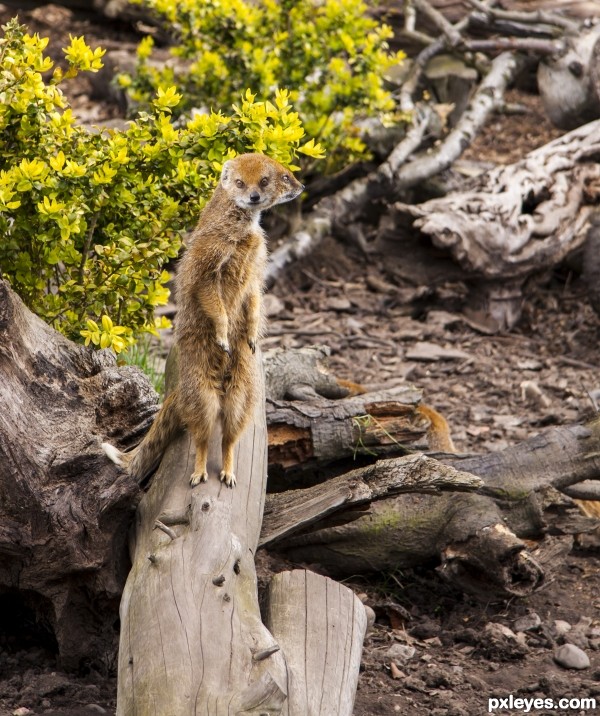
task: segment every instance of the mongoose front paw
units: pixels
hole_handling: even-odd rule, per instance
[[[225,339],[217,339],[217,343],[222,350],[229,356],[231,356],[231,350],[228,341]]]
[[[223,470],[220,474],[220,480],[226,484],[226,486],[232,488],[236,486],[237,481],[234,473],[229,473]]]
[[[247,341],[252,353],[255,354],[256,348],[256,340],[249,338]]]
[[[198,473],[194,472],[190,479],[190,484],[193,488],[202,482],[206,482],[208,480],[208,476],[207,472]]]

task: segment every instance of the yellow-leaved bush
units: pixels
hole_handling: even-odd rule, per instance
[[[33,311],[70,338],[119,352],[144,332],[154,332],[168,322],[154,319],[155,308],[168,300],[166,263],[178,254],[183,231],[191,226],[214,187],[224,160],[246,151],[260,151],[293,168],[298,151],[319,157],[322,148],[304,139],[304,131],[286,92],[276,92],[273,102],[257,102],[248,90],[230,112],[196,114],[189,122],[175,126],[171,113],[182,98],[174,87],[160,87],[146,112],[142,112],[123,130],[91,131],[78,124],[58,83],[80,71],[98,71],[103,51],[90,49],[81,38],[73,38],[65,50],[66,68],[55,67],[44,51],[47,42],[12,20],[4,28],[0,43],[0,275],[8,281]]]
[[[261,97],[269,97],[278,88],[286,88],[308,134],[321,142],[327,153],[327,161],[319,164],[317,172],[332,171],[367,154],[357,121],[365,117],[378,117],[385,123],[407,119],[395,111],[395,103],[384,82],[385,73],[404,58],[404,52],[390,52],[387,41],[392,35],[391,29],[367,16],[367,6],[359,0],[191,0],[130,0],[148,8],[164,19],[166,29],[174,34],[173,60],[168,62],[153,60],[153,38],[145,37],[138,47],[136,72],[132,75],[122,74],[118,80],[134,102],[144,107],[158,89],[176,85],[184,97],[177,110],[186,111],[193,107],[227,108],[245,88],[250,87]]]

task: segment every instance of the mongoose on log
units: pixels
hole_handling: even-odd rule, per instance
[[[168,444],[184,426],[193,436],[196,451],[195,468],[190,480],[193,487],[207,479],[207,456],[209,439],[220,416],[222,427],[222,467],[220,478],[229,488],[236,485],[233,463],[233,450],[252,413],[255,400],[257,362],[254,353],[261,332],[263,277],[267,254],[265,235],[260,225],[261,212],[277,204],[293,200],[305,188],[282,164],[262,154],[244,154],[224,163],[219,184],[203,211],[179,267],[176,282],[177,310],[175,340],[178,348],[179,376],[177,387],[165,400],[150,430],[140,445],[131,452],[123,453],[107,442],[102,445],[109,458],[129,471],[140,482],[157,466]]]

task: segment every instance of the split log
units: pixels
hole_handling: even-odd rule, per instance
[[[140,370],[128,367],[117,368],[114,356],[107,351],[96,351],[71,343],[31,313],[4,281],[0,280],[0,594],[10,594],[17,589],[42,622],[49,624],[57,641],[61,668],[76,669],[86,664],[100,666],[101,654],[114,653],[116,635],[113,627],[128,567],[126,536],[133,508],[139,496],[139,486],[107,462],[100,447],[102,440],[118,440],[126,436],[140,436],[147,430],[155,412],[157,397]]]
[[[266,482],[266,430],[263,399],[257,402],[252,424],[246,429],[236,449],[237,488],[228,490],[219,479],[221,452],[220,431],[215,431],[209,449],[209,481],[194,489],[189,482],[193,467],[193,443],[186,432],[170,445],[137,512],[131,572],[128,577],[121,606],[121,639],[119,651],[117,715],[122,716],[176,713],[182,716],[209,711],[216,714],[242,713],[280,713],[287,696],[287,674],[285,656],[260,619],[254,557],[260,529]]]
[[[290,676],[288,683],[288,700],[282,714],[302,716],[352,716],[367,618],[364,606],[349,588],[320,575],[303,570],[275,574],[269,585],[265,611],[265,622],[285,652]]]
[[[405,452],[404,445],[424,439],[430,423],[416,409],[421,393],[411,386],[399,386],[393,389],[335,400],[320,399],[304,401],[268,401],[267,417],[269,429],[269,465],[271,470],[286,470],[290,479],[289,469],[294,468],[304,473],[346,458],[354,459],[358,456],[374,457]]]
[[[474,293],[484,295],[488,315],[495,321],[498,328],[510,328],[519,320],[522,302],[522,285],[531,274],[551,268],[584,243],[591,215],[600,195],[600,164],[596,161],[600,147],[600,120],[596,120],[530,153],[524,159],[512,165],[496,167],[475,180],[470,188],[416,205],[397,203],[394,207],[394,223],[399,226],[408,219],[423,235],[429,236],[436,246],[447,249],[472,279]],[[387,233],[388,240],[399,233],[396,229]]]
[[[378,461],[372,465],[356,469],[306,490],[294,490],[268,495],[260,541],[261,546],[270,546],[296,532],[303,531],[312,524],[335,512],[352,510],[348,520],[353,520],[357,515],[355,508],[401,492],[440,493],[443,489],[456,492],[474,490],[480,487],[482,483],[478,477],[442,464],[422,454],[418,453],[398,458]]]

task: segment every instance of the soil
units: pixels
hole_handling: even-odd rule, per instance
[[[298,263],[275,285],[270,300],[270,332],[264,346],[299,346],[322,342],[331,348],[330,368],[337,376],[371,387],[409,381],[423,390],[423,400],[447,416],[458,451],[479,452],[502,449],[551,426],[580,422],[593,415],[600,392],[597,352],[600,320],[590,306],[575,265],[563,267],[529,286],[521,322],[511,333],[487,335],[463,315],[468,294],[463,282],[442,278],[429,283],[415,267],[404,265],[402,255],[367,255],[342,240],[328,239],[307,259]],[[366,638],[354,716],[409,714],[439,716],[479,716],[491,711],[489,699],[514,699],[496,708],[493,713],[591,714],[596,708],[580,704],[580,699],[600,699],[600,552],[594,535],[574,541],[563,537],[563,557],[537,594],[522,600],[483,603],[448,586],[431,565],[349,583],[375,611],[376,619]],[[116,696],[115,663],[108,655],[103,670],[74,675],[59,671],[52,636],[24,605],[3,600],[0,611],[0,714],[50,714],[65,716],[115,713]],[[545,119],[538,97],[513,90],[508,99],[526,107],[523,115],[497,115],[467,152],[467,158],[491,161],[512,161],[559,134]],[[69,34],[86,36],[92,45],[135,43],[133,29],[92,19],[55,6],[20,14],[33,31],[53,35],[52,52],[65,45]],[[84,121],[97,122],[120,116],[118,106],[94,99],[89,81],[82,78],[68,91],[76,112]],[[582,648],[591,664],[583,670],[564,669],[552,660],[557,646],[566,642]],[[415,357],[416,344],[434,344],[439,349],[461,349],[460,357],[425,351]],[[530,699],[552,699],[556,705],[531,706]],[[14,12],[0,4],[0,20],[3,24]],[[530,706],[514,702],[526,698]],[[558,707],[559,699],[572,700]]]

